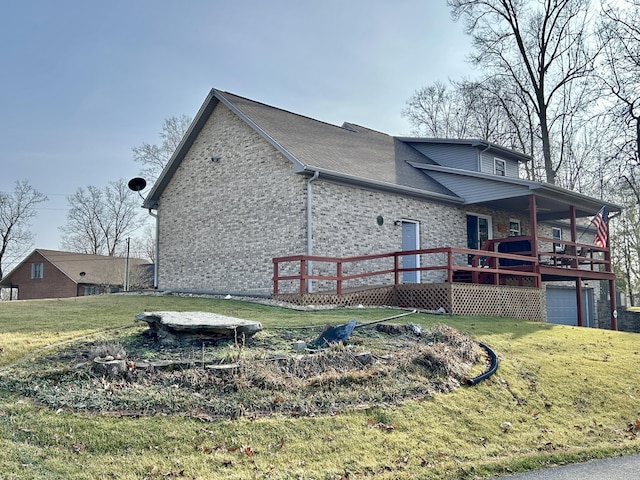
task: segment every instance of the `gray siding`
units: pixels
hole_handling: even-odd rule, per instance
[[[513,160],[506,159],[502,157],[497,156],[493,154],[481,153],[481,173],[494,174],[494,159],[498,158],[505,161],[506,165],[506,176],[513,178],[519,178],[519,166],[517,161]]]
[[[515,185],[498,181],[494,181],[490,179],[474,178],[462,175],[452,175],[452,174],[430,171],[429,175],[433,178],[465,200],[466,203],[471,204],[482,201],[497,200],[521,195],[523,190],[522,185]],[[505,207],[508,207],[508,200],[505,200]]]
[[[429,157],[440,165],[448,167],[474,171],[478,171],[478,153],[476,149],[465,145],[412,143],[412,146],[420,152]]]

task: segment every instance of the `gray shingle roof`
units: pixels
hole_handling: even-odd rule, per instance
[[[435,196],[445,200],[461,202],[459,198],[442,185],[408,163],[412,161],[426,161],[426,157],[405,143],[389,135],[360,126],[346,123],[341,126],[333,125],[232,94],[213,89],[191,127],[199,130],[207,118],[220,101],[235,113],[292,161],[296,173],[319,171],[325,175],[359,183],[365,183],[389,189],[397,188],[410,193]],[[173,172],[194,140],[198,132],[189,132],[185,139],[145,201],[145,208],[153,208]]]
[[[566,205],[578,204],[583,209],[582,214],[595,214],[594,208],[604,202],[554,186],[538,182],[520,183],[516,185],[510,179],[495,177],[480,179],[473,177],[472,172],[452,169],[437,169],[434,161],[410,145],[414,143],[432,143],[459,144],[498,152],[503,156],[520,161],[530,161],[529,156],[481,140],[429,139],[393,137],[361,126],[347,123],[337,126],[251,100],[228,92],[212,89],[178,148],[145,200],[144,208],[156,208],[161,194],[212,112],[221,103],[236,114],[291,161],[295,172],[310,175],[317,171],[324,177],[399,193],[431,198],[458,204],[482,204],[492,208],[516,207],[513,200],[517,198],[524,199],[515,211],[528,209],[528,196],[534,189],[540,198],[549,198],[550,207],[556,214],[565,215]],[[491,188],[490,197],[482,197],[478,185]],[[610,204],[611,212],[620,208]]]
[[[270,106],[228,93],[218,91],[218,94],[247,119],[253,122],[261,130],[297,160],[302,168],[309,170],[322,170],[339,174],[424,190],[430,192],[445,195],[453,195],[449,190],[407,164],[408,161],[424,161],[424,156],[411,147],[389,135],[357,125],[346,123],[340,127]]]

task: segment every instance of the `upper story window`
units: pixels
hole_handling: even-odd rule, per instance
[[[34,263],[32,264],[31,265],[31,278],[34,279],[39,279],[43,278],[43,263]]]
[[[506,176],[506,161],[498,158],[494,158],[494,173],[497,175],[502,176]]]
[[[520,221],[516,219],[510,219],[509,222],[509,236],[517,236],[521,235],[521,230]]]

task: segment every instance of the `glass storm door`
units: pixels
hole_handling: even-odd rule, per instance
[[[402,251],[419,249],[419,236],[418,223],[412,222],[402,221]],[[400,264],[402,268],[419,268],[419,255],[406,255],[402,256]],[[420,272],[416,271],[411,271],[409,272],[403,272],[402,279],[403,283],[420,283]]]
[[[467,216],[467,247],[471,249],[480,249],[485,242],[486,241],[492,238],[491,217],[469,214]],[[469,264],[471,264],[471,254],[469,257]]]

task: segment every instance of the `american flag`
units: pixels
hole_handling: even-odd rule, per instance
[[[594,240],[595,245],[601,248],[605,248],[607,243],[608,231],[608,210],[606,206],[603,206],[598,213],[591,222],[596,229]]]

